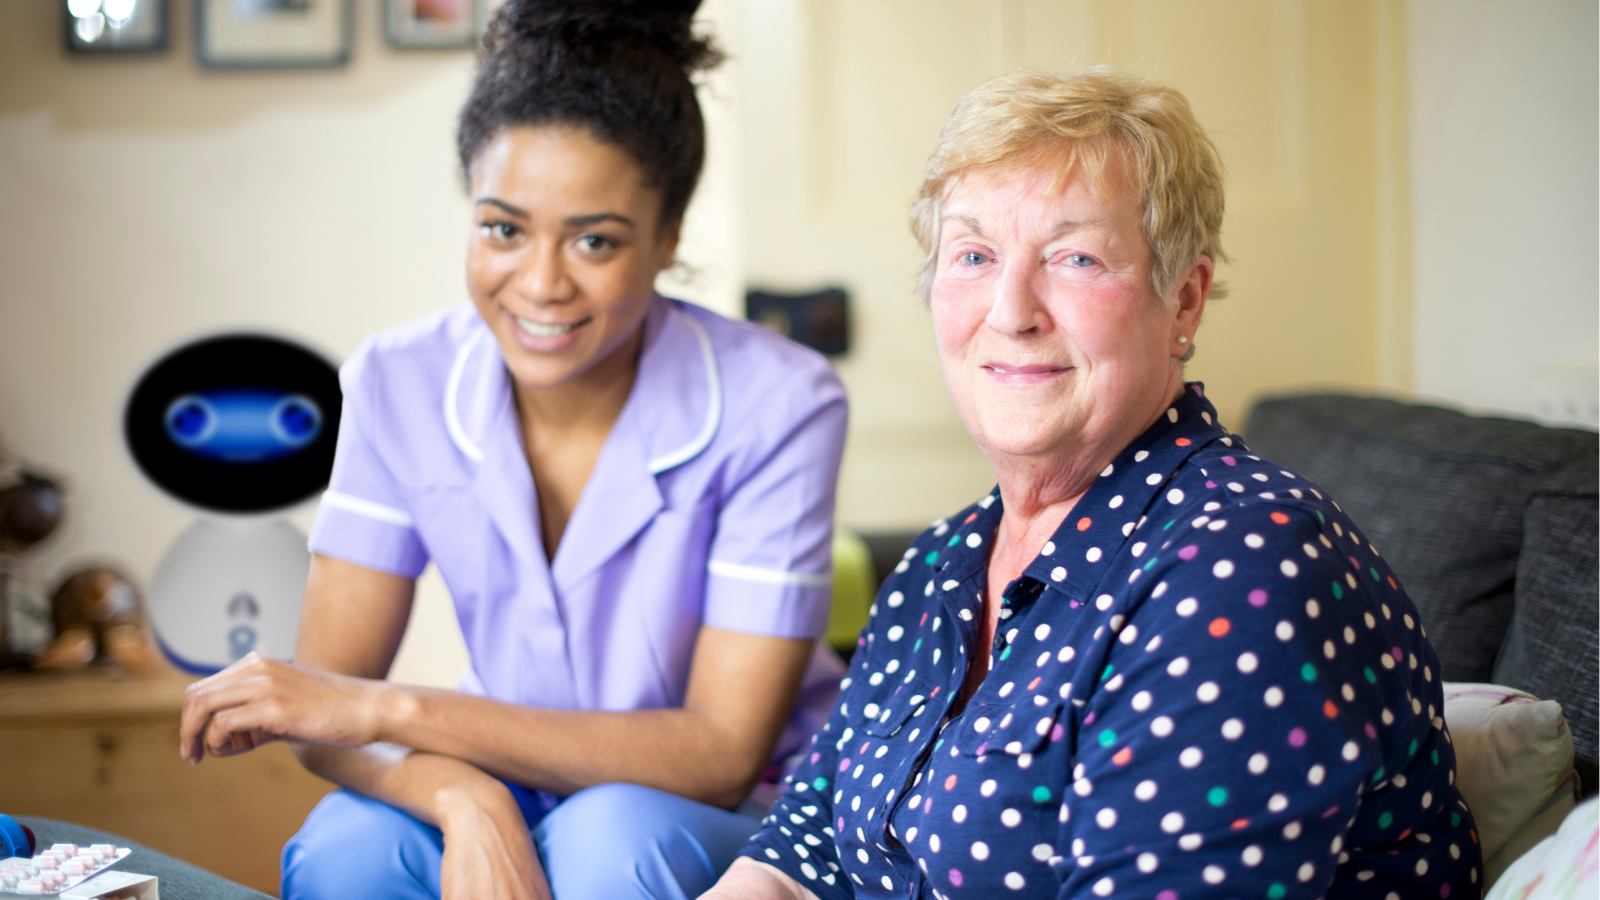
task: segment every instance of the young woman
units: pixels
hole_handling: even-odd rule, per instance
[[[314,558],[294,664],[251,656],[189,690],[180,750],[192,762],[287,738],[307,768],[344,786],[317,807],[284,853],[284,897],[693,897],[712,884],[759,823],[736,809],[760,776],[823,721],[841,670],[812,652],[827,617],[833,493],[847,415],[843,390],[823,358],[760,329],[654,294],[655,277],[673,258],[681,221],[703,162],[704,128],[690,75],[719,57],[689,26],[698,0],[607,4],[510,0],[490,25],[478,78],[460,121],[459,150],[474,202],[466,281],[473,302],[373,336],[347,361],[337,463],[311,538]],[[449,583],[473,666],[459,694],[383,682],[408,618],[415,579],[431,559]]]

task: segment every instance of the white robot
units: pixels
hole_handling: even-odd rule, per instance
[[[138,378],[125,406],[122,431],[133,460],[146,477],[168,496],[200,513],[200,520],[182,533],[157,566],[147,596],[148,618],[161,649],[175,665],[198,674],[211,674],[254,650],[285,660],[292,655],[310,560],[305,537],[281,515],[325,488],[331,471],[341,403],[336,367],[318,353],[281,337],[240,333],[204,338],[182,346],[160,358]]]

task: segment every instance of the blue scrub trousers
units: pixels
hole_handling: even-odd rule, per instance
[[[524,814],[556,900],[588,900],[592,898],[651,898],[655,900],[689,900],[709,890],[760,826],[759,818],[710,806],[650,788],[620,783],[594,786],[578,792],[548,811],[531,792],[511,785]],[[326,796],[283,850],[281,896],[287,900],[347,900],[354,897],[385,897],[400,900],[439,900],[443,841],[441,831],[387,804],[344,789]]]

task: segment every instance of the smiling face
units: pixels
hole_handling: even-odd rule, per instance
[[[1140,227],[1141,205],[1119,154],[1109,153],[1100,190],[1077,165],[1054,187],[1058,166],[967,172],[953,186],[944,202],[930,304],[944,376],[959,414],[998,470],[1015,461],[1078,472],[1097,472],[1155,421],[1182,389],[1181,357],[1198,326],[1212,274],[1212,262],[1202,255],[1180,275],[1170,304],[1155,296],[1150,281],[1152,253]]]
[[[659,227],[660,193],[646,184],[640,167],[626,151],[594,138],[587,130],[556,126],[511,128],[496,135],[473,160],[469,174],[474,207],[467,266],[469,292],[480,315],[493,331],[511,374],[521,389],[557,388],[580,379],[619,375],[631,378],[642,323],[652,296],[655,277],[673,259],[678,226]]]

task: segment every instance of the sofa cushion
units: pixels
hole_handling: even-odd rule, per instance
[[[1450,410],[1380,399],[1332,395],[1271,399],[1258,403],[1247,423],[1246,438],[1253,452],[1299,471],[1328,491],[1391,563],[1418,608],[1447,680],[1491,681],[1497,653],[1511,623],[1524,509],[1534,491],[1586,477],[1574,461],[1595,457],[1595,434],[1501,419],[1474,417]],[[1591,465],[1586,474],[1590,488],[1596,475]]]
[[[1600,570],[1597,566],[1597,530],[1600,526],[1600,492],[1540,492],[1529,501],[1524,517],[1524,542],[1516,573],[1514,614],[1493,674],[1493,680],[1560,703],[1571,729],[1577,758],[1576,766],[1586,794],[1597,789],[1597,661],[1600,657]]]
[[[1567,815],[1558,831],[1515,860],[1486,894],[1484,900],[1571,900],[1596,897],[1597,892],[1597,870],[1600,866],[1600,818],[1597,814],[1597,800],[1591,799]]]

